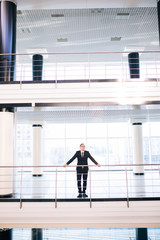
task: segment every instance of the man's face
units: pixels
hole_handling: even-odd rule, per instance
[[[81,151],[84,151],[85,149],[85,145],[81,145],[80,147]]]

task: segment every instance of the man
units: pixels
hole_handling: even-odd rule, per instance
[[[94,158],[90,155],[89,151],[85,151],[85,146],[82,142],[82,144],[80,144],[80,151],[77,151],[73,157],[63,166],[66,167],[71,163],[71,162],[77,158],[78,159],[76,171],[77,171],[77,182],[78,192],[80,194],[76,197],[80,198],[84,197],[85,198],[89,196],[86,193],[87,182],[88,172],[88,163],[87,159],[90,158],[93,163],[100,167],[100,163],[99,165]],[[81,178],[83,178],[83,191],[81,188]]]

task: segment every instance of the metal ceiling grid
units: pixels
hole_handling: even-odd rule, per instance
[[[160,121],[160,109],[159,105],[153,105],[152,107],[148,106],[142,106],[138,108],[134,108],[130,106],[112,106],[112,109],[110,106],[104,107],[104,108],[100,106],[94,109],[94,108],[87,107],[83,109],[78,108],[78,107],[74,109],[69,107],[66,107],[66,109],[62,109],[54,107],[52,108],[46,108],[44,109],[40,108],[30,109],[31,111],[26,110],[28,109],[19,109],[17,113],[17,119],[18,123],[23,123],[35,121],[44,121],[52,123],[90,123],[113,122],[126,122],[130,120],[131,119],[140,119],[146,121],[146,120],[151,121]]]
[[[157,9],[154,7],[145,7],[141,8],[106,8],[100,13],[93,13],[92,9],[70,9],[26,10],[22,11],[22,14],[18,14],[17,23],[17,53],[26,53],[27,48],[28,49],[46,48],[48,52],[93,52],[120,51],[124,51],[126,46],[144,46],[145,50],[158,50],[158,30]],[[117,13],[129,13],[129,19],[116,19]],[[64,17],[56,18],[50,16],[53,14],[64,14]],[[111,37],[121,37],[121,41],[111,41]],[[63,39],[68,39],[64,43]],[[57,39],[62,40],[60,43]]]

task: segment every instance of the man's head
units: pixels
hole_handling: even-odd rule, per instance
[[[85,146],[82,142],[80,145],[81,152],[82,151],[86,150],[85,149]]]

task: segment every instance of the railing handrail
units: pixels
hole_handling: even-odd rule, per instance
[[[160,53],[160,50],[150,51],[140,51],[136,50],[138,51],[119,51],[97,52],[51,52],[45,53],[47,52],[42,53],[44,52],[30,53],[6,53],[0,54],[0,56],[13,56],[11,55],[16,56],[14,55],[20,56],[27,55],[25,56],[38,54],[45,55],[75,55],[79,54],[79,55],[83,54],[82,55],[103,54],[114,54],[121,53],[119,54],[127,53],[128,53],[128,54],[133,52],[144,53]]]
[[[64,168],[73,167],[97,167],[97,165],[69,165],[66,167],[65,167],[62,165],[28,165],[30,166],[24,165],[19,165],[15,166],[11,165],[13,166],[0,166],[0,168],[35,168],[33,167],[40,168],[44,168],[53,167],[55,168],[60,167]],[[132,167],[137,166],[160,166],[160,163],[157,164],[157,163],[153,164],[115,164],[101,165],[101,167],[129,167],[134,166]]]
[[[92,207],[92,198],[94,198],[92,195],[92,188],[91,173],[95,171],[91,169],[98,166],[94,165],[69,165],[69,166],[65,168],[64,165],[33,165],[25,166],[27,165],[23,165],[19,166],[0,166],[0,168],[2,175],[0,173],[1,181],[1,185],[2,183],[0,190],[2,191],[7,189],[8,190],[12,191],[10,186],[6,185],[9,183],[13,182],[12,174],[6,175],[11,177],[8,179],[2,177],[4,177],[2,168],[17,168],[21,169],[15,174],[19,173],[20,175],[20,181],[17,189],[19,188],[20,190],[19,195],[20,209],[22,209],[23,205],[23,198],[29,195],[28,189],[41,189],[41,186],[37,185],[37,180],[36,182],[36,186],[32,185],[32,188],[28,185],[28,179],[23,180],[23,175],[28,175],[34,176],[31,171],[27,171],[25,172],[24,168],[54,168],[56,169],[51,171],[55,173],[51,175],[56,177],[48,180],[46,180],[52,183],[50,184],[42,186],[44,189],[49,187],[54,189],[53,196],[55,208],[59,207],[58,206],[58,193],[59,189],[66,187],[66,185],[63,186],[63,183],[58,186],[59,178],[58,179],[58,174],[62,175],[60,174],[63,172],[64,177],[64,173],[67,168],[83,166],[91,167],[89,170],[89,188],[90,186],[89,193],[89,204],[91,209]],[[119,171],[123,171],[123,174],[125,174],[125,178],[118,178],[118,183],[119,181],[121,187],[125,187],[126,191],[127,208],[131,207],[130,206],[129,202],[131,197],[132,197],[130,189],[132,190],[132,187],[134,187],[134,184],[129,184],[131,180],[128,178],[128,174],[132,169],[128,167],[141,166],[157,166],[157,168],[149,168],[148,170],[152,172],[152,171],[156,171],[160,177],[160,163],[154,163],[152,164],[115,164],[101,165],[101,167],[122,167],[124,168]],[[156,174],[156,178],[152,176],[152,178],[147,178],[143,179],[144,181],[152,179],[151,183],[153,187],[153,179],[157,181],[157,179],[159,179]],[[110,170],[109,169],[105,169],[99,170],[101,168],[97,168],[95,172],[103,171],[105,173],[106,171],[110,172]],[[31,196],[35,194],[35,196],[39,198],[39,194],[41,194],[42,193],[32,191]],[[138,188],[138,193],[145,190],[144,189],[143,182],[142,183],[142,187],[141,185],[139,190]],[[111,186],[112,188],[116,187],[117,188],[120,186],[112,185]],[[59,170],[58,168],[61,168],[66,169],[63,171]],[[123,181],[120,180],[125,180],[125,186],[123,186]],[[24,187],[24,182],[27,182],[27,186]],[[155,186],[155,187],[159,187],[158,182]],[[159,192],[154,191],[154,193],[159,194]],[[142,180],[141,178],[139,179],[138,177],[138,181]],[[66,181],[66,178],[64,178],[63,181]],[[67,172],[73,172],[73,170],[72,170]],[[73,181],[73,178],[69,180]],[[3,184],[7,184],[5,185],[3,187]],[[26,188],[26,191],[23,190]],[[105,176],[105,180],[106,182],[106,178]],[[60,177],[60,181],[62,180]],[[5,170],[4,173],[6,172]],[[43,181],[45,180],[44,178]],[[149,194],[151,193],[150,191]]]

